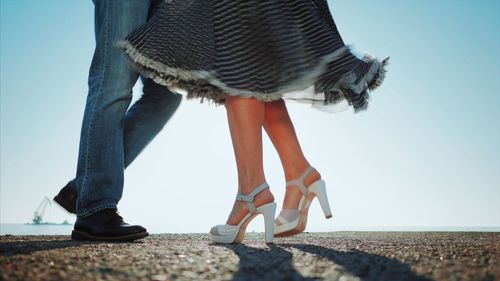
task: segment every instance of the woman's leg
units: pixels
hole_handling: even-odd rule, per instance
[[[245,98],[228,96],[225,103],[230,131],[237,165],[238,175],[238,191],[244,194],[248,194],[265,181],[263,168],[262,143],[262,128],[264,120],[264,113],[265,107],[264,103],[252,98]],[[246,203],[241,201],[235,201],[232,211],[226,223],[232,225],[237,225],[248,212],[248,208]],[[255,196],[255,206],[257,207],[274,201],[274,197],[270,191],[267,189]]]
[[[310,165],[306,159],[303,153],[298,140],[291,120],[285,104],[283,100],[265,103],[264,116],[264,127],[279,155],[284,170],[286,181],[295,179],[301,175],[306,169]],[[293,209],[297,208],[302,194],[297,188],[288,188],[283,203],[283,209]],[[317,171],[313,171],[304,181],[305,185],[308,186],[321,177]]]

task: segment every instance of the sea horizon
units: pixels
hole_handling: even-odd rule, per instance
[[[465,226],[429,226],[425,227],[421,226],[338,226],[333,228],[329,231],[320,231],[317,233],[326,232],[347,232],[351,231],[356,232],[500,232],[500,226]],[[68,224],[42,224],[38,225],[26,223],[0,223],[0,235],[70,235],[73,228],[73,222]],[[204,231],[194,232],[182,232],[169,230],[168,227],[163,226],[145,225],[150,234],[170,234],[177,233],[181,234],[192,233],[205,233]]]

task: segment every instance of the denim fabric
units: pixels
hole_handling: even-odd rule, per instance
[[[95,26],[96,46],[89,73],[88,83],[89,89],[82,125],[76,178],[74,180],[78,192],[77,207],[77,217],[85,217],[106,208],[115,208],[122,195],[124,180],[124,170],[163,127],[179,106],[182,96],[173,93],[149,79],[143,79],[143,96],[128,110],[132,97],[132,89],[139,77],[139,73],[132,69],[122,50],[115,44],[137,28],[146,23],[150,12],[154,9],[150,0],[94,0],[95,8]]]

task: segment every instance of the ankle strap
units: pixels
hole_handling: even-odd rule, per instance
[[[243,193],[239,192],[236,197],[236,200],[243,201],[245,201],[248,205],[249,211],[252,212],[256,210],[256,208],[253,202],[254,201],[254,197],[261,192],[266,189],[269,188],[269,185],[265,182],[260,185],[248,195],[244,195]]]
[[[296,186],[302,193],[305,196],[310,192],[304,184],[304,181],[309,174],[316,169],[311,166],[309,166],[303,173],[301,176],[296,179],[291,180],[286,183],[286,187]]]

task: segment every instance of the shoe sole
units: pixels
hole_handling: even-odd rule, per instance
[[[274,237],[287,237],[296,235],[301,233],[305,230],[307,222],[307,215],[308,214],[304,215],[301,213],[298,225],[294,228],[290,230],[283,232],[275,234]]]
[[[76,210],[73,205],[72,202],[70,202],[60,195],[58,194],[52,199],[68,212],[74,214],[76,214]]]
[[[244,236],[246,232],[246,229],[248,225],[259,213],[255,213],[247,219],[247,221],[243,224],[238,233],[233,243],[240,244],[243,242]]]
[[[118,242],[129,242],[147,237],[149,234],[148,232],[138,233],[120,236],[106,237],[108,236],[96,236],[83,232],[84,231],[73,230],[71,235],[71,239],[81,241],[95,241]]]

